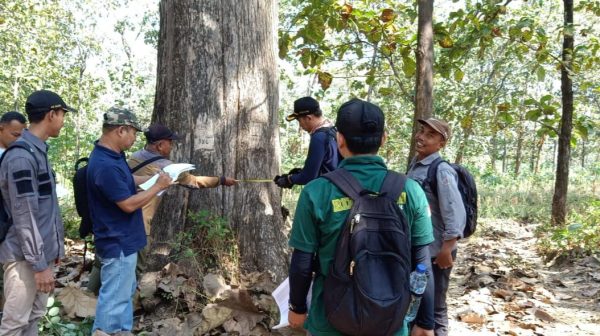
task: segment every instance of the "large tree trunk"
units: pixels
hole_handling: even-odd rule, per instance
[[[415,136],[418,131],[419,127],[418,119],[425,119],[432,116],[433,106],[433,62],[434,58],[433,41],[433,0],[418,0],[418,43],[416,51],[416,75],[415,98],[415,109],[413,121],[413,129],[408,160],[408,165],[415,154],[416,143]]]
[[[174,162],[189,162],[198,166],[194,174],[210,176],[228,176],[240,179],[270,178],[279,172],[278,106],[278,77],[276,51],[277,4],[275,0],[202,0],[162,0],[160,4],[160,33],[158,49],[158,73],[155,105],[152,120],[173,128],[183,135],[172,155]],[[159,242],[166,242],[173,239],[176,233],[190,226],[187,213],[205,210],[226,218],[236,234],[243,271],[269,271],[278,281],[287,274],[287,249],[280,206],[280,190],[272,183],[241,183],[234,187],[222,187],[189,191],[183,188],[173,188],[164,198],[153,222],[152,239]]]
[[[562,55],[561,78],[562,106],[561,128],[560,130],[555,185],[552,203],[552,223],[557,226],[564,225],[567,213],[567,196],[569,175],[570,149],[570,145],[572,130],[573,108],[573,97],[572,80],[569,73],[572,71],[573,57],[574,37],[573,14],[573,0],[564,0],[563,52]]]

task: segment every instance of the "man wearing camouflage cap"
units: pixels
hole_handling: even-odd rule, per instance
[[[132,299],[136,286],[135,270],[137,259],[137,253],[147,244],[141,208],[173,182],[167,174],[161,173],[156,183],[146,191],[136,192],[136,184],[142,183],[141,178],[133,177],[129,169],[123,152],[134,144],[137,132],[142,130],[134,114],[130,110],[112,107],[104,116],[101,138],[96,143],[89,160],[87,174],[87,188],[96,249],[101,261],[101,285],[96,308],[96,316],[93,327],[94,335],[130,334],[133,326],[133,314]]]
[[[58,137],[64,124],[64,119],[67,111],[73,111],[58,94],[47,90],[40,90],[32,93],[27,99],[25,108],[30,124],[29,129],[24,131],[20,137],[7,148],[0,169],[0,187],[7,214],[11,221],[4,240],[0,245],[0,261],[4,266],[4,291],[6,298],[0,330],[0,335],[38,335],[38,321],[45,313],[48,296],[53,289],[55,281],[52,266],[64,256],[64,230],[56,193],[56,182],[47,156],[48,146],[45,141],[52,137]]]

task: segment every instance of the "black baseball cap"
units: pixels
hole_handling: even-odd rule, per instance
[[[25,107],[26,113],[29,115],[41,113],[45,113],[51,110],[60,109],[71,112],[78,112],[75,109],[67,105],[61,97],[57,94],[51,91],[47,90],[39,90],[31,93],[27,99]]]
[[[385,119],[383,111],[375,104],[355,98],[341,105],[338,111],[335,125],[340,133],[347,137],[357,137],[364,138],[381,137],[384,133]]]
[[[144,132],[144,134],[148,142],[151,143],[161,140],[179,140],[180,136],[165,126],[160,124],[153,124],[147,128]]]
[[[296,119],[301,116],[312,114],[319,111],[320,107],[318,101],[311,97],[303,97],[298,99],[294,101],[294,112],[286,117],[286,121],[291,121]]]

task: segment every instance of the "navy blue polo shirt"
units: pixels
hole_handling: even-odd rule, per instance
[[[118,153],[100,145],[96,142],[95,146],[90,156],[87,173],[87,188],[96,249],[101,258],[118,258],[121,252],[126,256],[139,251],[146,245],[146,237],[141,208],[129,214],[121,210],[116,203],[124,200],[136,194],[136,189],[133,177],[127,164],[124,153]]]

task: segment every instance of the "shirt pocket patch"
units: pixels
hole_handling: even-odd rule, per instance
[[[49,196],[52,194],[52,184],[50,179],[50,175],[48,173],[45,173],[38,175],[39,186],[38,187],[38,193],[41,198]]]
[[[13,177],[17,190],[17,196],[26,196],[34,193],[33,183],[32,178],[32,174],[31,170],[20,170],[13,173]]]

